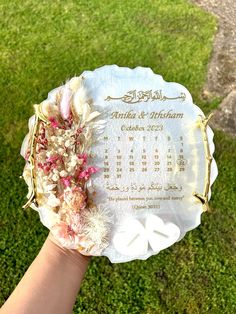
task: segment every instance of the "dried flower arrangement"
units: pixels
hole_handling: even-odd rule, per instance
[[[107,208],[101,204],[95,205],[90,196],[95,193],[92,182],[92,175],[98,172],[99,168],[89,164],[89,160],[93,157],[90,151],[91,145],[98,140],[106,125],[106,120],[94,120],[102,114],[97,111],[92,111],[92,99],[88,98],[83,82],[83,76],[73,78],[63,85],[50,92],[47,99],[38,105],[34,105],[35,113],[29,120],[29,132],[25,137],[21,149],[21,155],[25,158],[26,162],[23,173],[23,177],[28,185],[28,201],[23,207],[25,208],[29,206],[38,211],[43,224],[49,228],[54,236],[64,247],[77,250],[84,255],[99,255],[109,245],[109,237],[113,217]]]

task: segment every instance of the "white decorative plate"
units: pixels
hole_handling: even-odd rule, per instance
[[[200,108],[193,104],[192,98],[187,89],[178,83],[166,82],[149,68],[139,67],[132,69],[115,65],[107,65],[92,71],[85,71],[49,93],[46,101],[34,106],[36,114],[29,119],[29,131],[22,144],[21,155],[27,160],[23,175],[29,187],[28,201],[24,207],[30,206],[39,212],[41,221],[65,247],[76,249],[86,255],[107,256],[113,263],[130,261],[136,259],[146,259],[180,240],[186,233],[199,225],[202,212],[207,210],[210,197],[210,188],[218,173],[214,157],[213,131],[207,124],[209,119],[205,117]]]

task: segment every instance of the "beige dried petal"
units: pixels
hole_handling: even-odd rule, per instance
[[[101,113],[97,111],[95,111],[91,113],[86,120],[86,122],[89,122],[94,119],[100,115],[101,115]]]
[[[80,117],[82,115],[83,111],[83,107],[84,103],[86,103],[87,96],[86,94],[86,90],[82,87],[78,89],[73,98],[73,100],[72,105],[78,117]]]
[[[50,194],[50,196],[48,198],[47,204],[52,207],[56,207],[60,205],[61,203],[59,199],[57,198],[56,197],[54,194]]]
[[[28,121],[28,126],[30,132],[33,128],[35,124],[35,117],[36,119],[35,115],[34,115],[30,117]]]
[[[75,77],[71,79],[68,83],[68,84],[74,94],[78,89],[79,87],[80,89],[82,82],[82,78],[81,76],[79,77]]]
[[[24,138],[21,147],[20,152],[21,156],[25,158],[27,151],[28,150],[30,149],[30,145],[32,137],[33,129],[34,131],[35,119],[35,115],[34,115],[30,117],[28,121],[28,125],[29,131]]]
[[[58,118],[60,114],[59,111],[58,106],[53,103],[47,100],[44,101],[40,104],[41,108],[41,110],[43,114],[46,118],[53,117]]]
[[[25,136],[23,141],[22,144],[20,151],[21,156],[25,159],[27,150],[29,149],[30,138],[30,134],[28,132],[26,136]]]
[[[45,193],[50,192],[58,185],[55,184],[49,184],[42,186],[44,187],[44,191]]]
[[[56,104],[56,103],[58,99],[59,96],[60,98],[60,93],[62,86],[59,86],[48,93],[48,100],[52,103]]]
[[[29,162],[26,162],[23,172],[23,175],[22,175],[27,185],[30,187],[32,186],[31,182],[32,182],[31,166]]]
[[[88,103],[84,103],[82,107],[82,123],[84,124],[88,118],[91,112],[91,108],[89,104]]]

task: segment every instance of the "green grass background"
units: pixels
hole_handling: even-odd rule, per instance
[[[207,114],[219,105],[219,98],[206,102],[200,97],[205,79],[217,22],[212,16],[184,0],[120,1],[97,0],[91,1],[49,1],[17,0],[9,1],[1,0],[1,73],[0,142],[1,165],[0,188],[1,192],[0,207],[0,305],[4,302],[13,290],[39,251],[48,233],[47,229],[41,224],[37,213],[31,209],[24,211],[21,207],[26,202],[27,187],[23,180],[18,179],[24,168],[24,160],[19,154],[21,143],[28,129],[27,124],[28,119],[33,113],[32,104],[41,102],[50,90],[62,84],[65,80],[86,70],[91,70],[106,64],[114,64],[131,67],[142,66],[150,67],[157,73],[162,74],[165,80],[178,82],[187,87],[193,96],[194,100]],[[125,264],[111,264],[106,257],[93,257],[74,307],[74,313],[232,313],[236,313],[236,291],[234,277],[236,271],[235,254],[235,175],[236,141],[217,130],[214,140],[216,145],[215,157],[219,168],[219,176],[213,187],[211,203],[212,211],[202,215],[202,224],[196,229],[188,233],[182,241],[145,261],[136,260]]]

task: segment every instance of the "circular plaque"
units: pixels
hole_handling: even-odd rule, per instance
[[[202,212],[208,210],[208,202],[210,198],[210,188],[217,175],[217,168],[214,158],[213,130],[207,125],[210,117],[206,118],[200,108],[193,104],[192,97],[186,88],[178,83],[166,82],[149,68],[139,67],[132,69],[115,65],[107,65],[92,71],[85,71],[78,77],[73,78],[64,85],[50,92],[47,99],[39,105],[35,105],[35,114],[29,122],[29,132],[23,143],[21,153],[27,161],[23,176],[29,186],[28,201],[25,207],[30,206],[39,212],[41,220],[65,246],[79,250],[82,254],[107,256],[113,263],[129,261],[135,259],[146,259],[177,242],[190,230],[199,225]],[[40,133],[47,142],[44,146],[33,140],[33,134],[36,138]],[[44,175],[51,190],[46,190],[38,183]],[[72,150],[77,158],[70,155]]]

